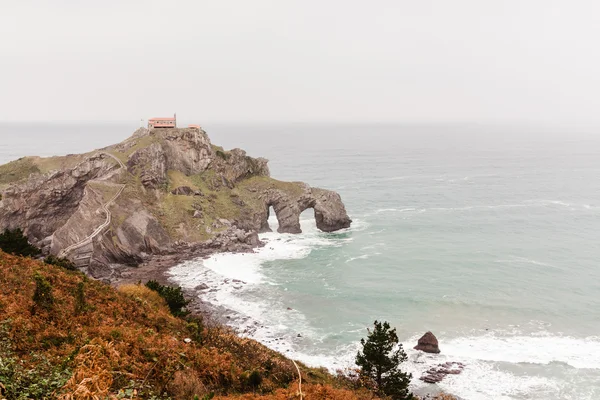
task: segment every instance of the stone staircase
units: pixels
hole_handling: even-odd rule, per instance
[[[89,235],[80,241],[69,246],[61,251],[58,255],[60,257],[68,257],[71,252],[72,254],[69,258],[74,262],[77,267],[88,267],[91,263],[93,256],[93,241],[96,236],[103,232],[103,230],[109,226],[111,222],[111,213],[109,209],[110,205],[117,200],[123,191],[126,185],[122,184],[118,185],[119,189],[115,195],[107,202],[101,206],[100,210],[104,212],[106,216],[106,220]],[[102,153],[114,159],[119,165],[119,169],[109,176],[105,177],[105,179],[112,177],[114,173],[122,173],[125,169],[125,165],[116,157],[108,153]]]

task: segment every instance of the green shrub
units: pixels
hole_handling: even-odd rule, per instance
[[[84,282],[79,282],[75,290],[75,307],[74,311],[75,315],[79,315],[87,310],[87,306],[85,297],[84,286]]]
[[[54,298],[52,294],[52,288],[50,284],[43,276],[36,272],[34,276],[36,287],[33,298],[35,305],[41,308],[49,311],[53,308],[54,302]]]
[[[185,298],[182,290],[180,286],[174,287],[159,284],[156,280],[151,280],[146,283],[146,287],[157,292],[160,296],[164,298],[170,310],[173,315],[179,317],[184,317],[190,313],[184,308],[190,303]]]
[[[202,317],[188,317],[187,329],[190,333],[192,339],[196,342],[201,344],[203,343],[203,339],[204,323]]]
[[[44,260],[45,263],[61,267],[67,269],[67,270],[76,271],[78,270],[74,263],[72,262],[66,258],[60,258],[53,255],[48,255]]]
[[[262,376],[259,371],[255,370],[250,371],[252,372],[244,372],[241,376],[241,382],[244,390],[255,390],[259,387],[262,382]]]
[[[36,256],[40,253],[39,249],[29,243],[28,239],[23,235],[23,231],[19,228],[17,228],[12,230],[8,229],[4,231],[4,233],[0,234],[0,249],[7,253],[23,256]]]
[[[116,329],[112,329],[109,334],[113,340],[118,340],[122,339],[123,335],[121,331],[122,330]]]
[[[225,160],[228,160],[230,158],[230,154],[225,152],[221,150],[217,150],[216,153],[217,156]]]

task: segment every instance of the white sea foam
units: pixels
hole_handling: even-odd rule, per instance
[[[535,364],[546,365],[559,362],[572,368],[600,369],[600,337],[577,338],[558,336],[543,332],[528,336],[522,335],[504,336],[504,333],[489,333],[480,335],[446,339],[440,338],[442,354],[426,354],[414,351],[411,347],[419,337],[413,337],[403,344],[410,358],[404,368],[416,378],[420,377],[427,369],[447,361],[456,361],[465,363],[466,367],[460,375],[448,375],[439,386],[449,392],[472,400],[485,399],[543,398],[557,398],[556,394],[570,384],[545,376],[516,372],[504,367],[502,363],[521,364]],[[425,385],[416,380],[412,381],[417,387]]]
[[[169,272],[171,279],[183,287],[192,289],[202,282],[210,288],[202,294],[203,300],[234,312],[232,323],[243,334],[247,334],[278,351],[289,354],[294,351],[292,333],[301,331],[304,335],[311,336],[311,329],[301,313],[295,310],[291,310],[277,299],[264,293],[270,285],[280,285],[267,279],[263,271],[264,263],[276,260],[302,259],[308,256],[312,250],[322,247],[340,246],[352,240],[343,233],[366,229],[367,225],[359,220],[354,223],[352,228],[333,234],[325,234],[316,229],[314,219],[301,219],[302,234],[281,234],[274,232],[261,234],[260,238],[267,243],[253,253],[238,254],[234,253],[223,253],[214,255],[207,259],[190,261],[171,268]],[[272,216],[269,221],[271,227],[276,227],[277,223],[276,217]],[[302,360],[314,359],[308,354],[306,359],[298,357]]]
[[[560,362],[577,368],[600,369],[600,337],[578,338],[553,335],[543,332],[532,335],[508,336],[496,335],[492,333],[477,337],[466,337],[449,340],[444,342],[444,353],[452,356],[498,362],[548,364],[554,362]]]

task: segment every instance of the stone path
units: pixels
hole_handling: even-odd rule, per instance
[[[92,232],[92,233],[82,240],[69,246],[61,251],[58,256],[60,257],[64,257],[70,252],[76,249],[84,246],[92,242],[92,240],[106,228],[111,222],[111,213],[108,207],[117,200],[123,191],[126,185],[125,184],[121,184],[117,193],[107,202],[101,206],[101,210],[105,213],[106,217],[105,221]],[[104,154],[112,158],[117,161],[120,166],[119,171],[125,170],[125,165],[115,156],[108,153],[102,152],[99,154]],[[91,258],[91,254],[88,261],[88,265]]]

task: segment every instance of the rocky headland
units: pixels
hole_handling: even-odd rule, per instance
[[[349,227],[351,223],[339,194],[298,182],[284,182],[271,178],[266,159],[249,157],[242,149],[225,150],[212,144],[206,132],[198,128],[174,129],[149,129],[140,128],[129,138],[118,144],[83,154],[47,158],[27,157],[0,166],[0,230],[21,228],[32,244],[42,249],[43,253],[69,258],[88,274],[98,279],[119,280],[126,267],[151,266],[136,273],[125,275],[138,277],[143,271],[152,277],[153,271],[192,258],[222,251],[244,252],[261,245],[258,234],[272,229],[267,222],[271,206],[277,216],[279,233],[301,233],[299,215],[308,208],[314,209],[316,226],[322,231],[330,232]]]

